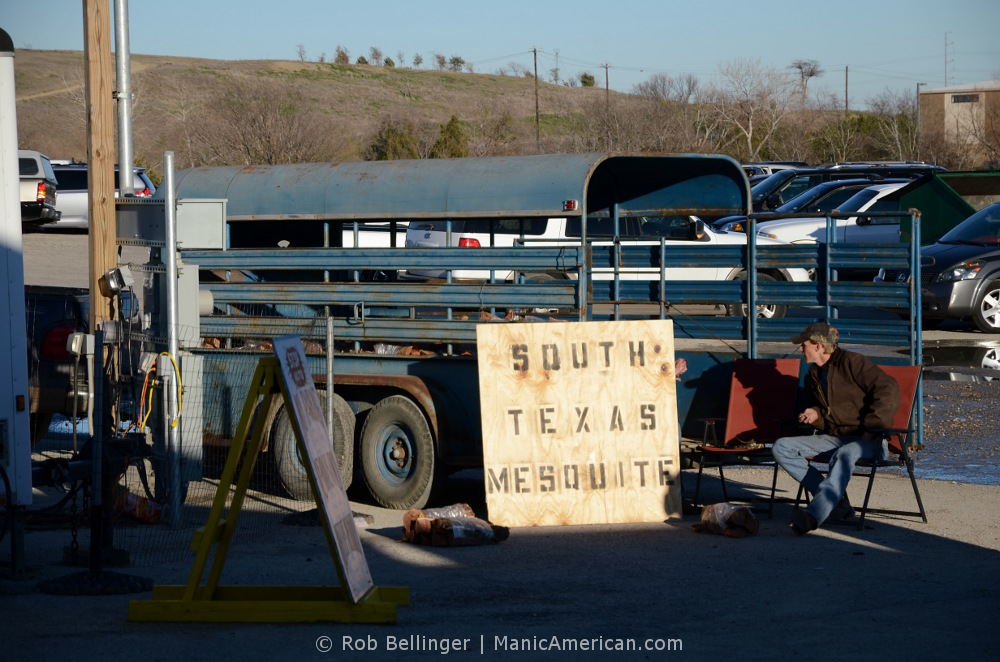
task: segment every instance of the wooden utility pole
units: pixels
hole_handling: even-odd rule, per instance
[[[98,282],[102,275],[117,264],[114,183],[113,178],[115,158],[113,100],[113,84],[111,46],[112,37],[109,0],[83,0],[84,25],[85,80],[87,100],[87,137],[89,237],[90,329],[95,332],[99,323],[109,319],[108,302],[101,294]]]
[[[848,114],[848,66],[845,65],[845,118]]]
[[[540,152],[540,128],[539,109],[538,86],[537,55],[537,48],[533,49],[534,59],[534,83],[535,105],[536,135],[536,152]]]
[[[606,106],[606,113],[609,109],[609,72],[608,74],[609,64],[605,63],[603,66],[605,70],[605,88],[606,96],[605,94]]]

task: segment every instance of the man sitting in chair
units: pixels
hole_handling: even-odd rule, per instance
[[[838,331],[824,321],[808,325],[804,331],[791,339],[799,348],[810,367],[805,378],[807,408],[797,417],[800,423],[813,426],[818,432],[811,435],[779,438],[773,445],[773,454],[776,461],[813,496],[807,508],[795,508],[790,526],[800,536],[815,529],[827,519],[846,520],[855,515],[846,495],[846,489],[856,463],[861,459],[880,459],[887,456],[887,447],[871,432],[891,427],[900,402],[898,383],[863,355],[837,347]],[[806,458],[829,454],[829,469],[827,477],[810,465]]]

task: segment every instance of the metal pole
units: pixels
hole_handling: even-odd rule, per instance
[[[178,286],[176,228],[176,196],[174,180],[174,153],[168,150],[164,155],[165,218],[165,254],[167,302],[167,330],[168,352],[173,361],[167,372],[180,362],[178,347]],[[178,383],[177,389],[170,389],[169,408],[165,413],[170,422],[168,429],[167,446],[170,470],[168,519],[171,524],[179,523],[182,500],[180,486],[180,424],[175,422],[178,416],[178,400],[175,393],[182,387],[178,375],[174,375]]]
[[[757,312],[756,308],[757,290],[756,264],[757,260],[757,239],[756,220],[751,213],[747,218],[747,316],[746,320],[748,333],[747,334],[748,346],[747,358],[757,359]]]
[[[102,451],[105,418],[103,405],[105,372],[101,370],[96,376],[94,390],[98,414],[94,425],[90,428],[91,436],[91,492],[90,523],[90,554],[89,565],[91,573],[99,573],[102,569],[102,564],[104,533],[103,498]],[[97,365],[104,365],[103,332],[98,328],[95,332],[95,358]]]
[[[128,20],[128,0],[115,0],[115,45],[117,88],[115,92],[118,108],[119,180],[119,191],[122,196],[134,194],[133,171],[132,104],[132,92],[130,76],[130,62]]]
[[[327,421],[328,431],[331,442],[335,445],[334,435],[335,431],[334,382],[334,321],[332,317],[328,315],[326,319],[326,369],[327,381],[326,385],[327,411]],[[349,440],[344,440],[346,444]]]

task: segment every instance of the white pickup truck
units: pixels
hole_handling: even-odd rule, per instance
[[[22,225],[30,227],[58,220],[59,214],[56,209],[57,181],[49,157],[34,150],[18,150],[20,182],[19,186],[21,207]]]

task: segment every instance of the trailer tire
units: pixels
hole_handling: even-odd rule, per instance
[[[312,500],[314,497],[308,477],[299,453],[287,408],[282,403],[275,417],[271,430],[270,447],[272,451],[281,484],[290,496],[298,500]],[[334,452],[345,491],[349,487],[353,478],[353,453],[355,433],[355,415],[348,403],[339,395],[334,394],[335,427]],[[320,390],[319,398],[325,416],[327,410],[326,393]]]
[[[422,508],[427,504],[438,472],[432,435],[426,418],[418,406],[409,397],[393,395],[380,400],[367,414],[360,436],[360,460],[365,483],[374,500],[384,507],[394,509]]]
[[[30,439],[30,444],[33,449],[46,435],[54,417],[53,413],[43,412],[34,413],[29,415]]]

